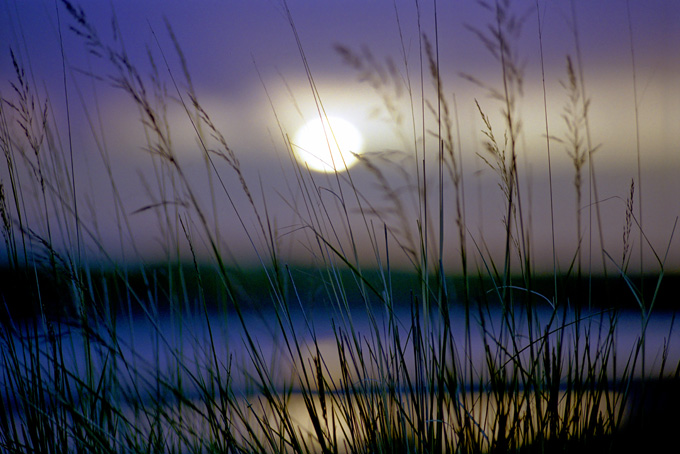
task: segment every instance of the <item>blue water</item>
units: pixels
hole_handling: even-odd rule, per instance
[[[222,382],[227,379],[236,392],[257,392],[257,369],[269,370],[268,383],[278,389],[297,389],[302,369],[311,368],[318,348],[326,377],[337,381],[340,376],[338,337],[344,340],[347,352],[361,348],[369,364],[367,376],[354,374],[356,379],[382,381],[380,365],[370,364],[368,352],[381,350],[386,358],[394,356],[397,348],[391,341],[395,327],[399,334],[403,358],[412,377],[415,372],[411,310],[400,306],[390,314],[383,308],[370,311],[355,308],[349,313],[310,309],[277,316],[274,310],[243,313],[243,324],[235,312],[212,312],[179,317],[174,315],[123,317],[116,320],[114,332],[103,323],[90,322],[95,336],[90,336],[89,355],[95,371],[115,364],[116,378],[135,398],[163,394],[165,380],[171,386],[181,386],[186,395],[197,392],[196,383],[216,380],[218,369]],[[559,335],[563,336],[563,369],[583,356],[587,344],[593,359],[597,351],[604,352],[613,314],[605,311],[582,312],[580,324],[574,324],[575,313],[559,314],[549,326],[551,310],[538,311],[532,322],[533,334],[529,333],[529,323],[523,311],[516,309],[513,321],[503,317],[500,308],[483,311],[484,330],[478,310],[470,312],[470,336],[466,334],[464,313],[460,308],[450,311],[453,346],[449,346],[458,362],[482,375],[486,365],[484,337],[499,364],[507,363],[511,371],[514,357],[506,353],[519,351],[521,360],[528,362],[530,338],[534,339],[534,353],[540,354],[547,338],[551,349],[555,347]],[[671,314],[659,313],[651,317],[647,324],[644,346],[644,361],[638,359],[635,376],[659,374],[665,354],[667,374],[673,372],[680,361],[680,331],[672,328],[674,320]],[[621,375],[640,339],[643,325],[640,314],[635,312],[618,312],[616,316],[612,359],[607,363],[610,379]],[[85,336],[78,327],[53,323],[52,329],[62,348],[65,367],[83,380],[87,377]],[[29,367],[27,350],[37,348],[27,340],[35,336],[32,327],[14,325],[11,337],[23,366]],[[49,373],[53,351],[44,326],[39,323],[37,327],[42,368]],[[443,329],[442,316],[434,312],[428,321],[421,315],[420,332],[433,334]],[[0,366],[3,388],[7,379],[4,361]],[[514,324],[513,336],[508,335],[507,323]],[[9,346],[3,344],[3,351],[7,353]],[[352,339],[361,339],[358,347]]]

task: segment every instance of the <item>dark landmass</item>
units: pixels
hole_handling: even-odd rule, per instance
[[[186,310],[188,304],[202,310],[204,304],[208,309],[232,308],[235,300],[242,310],[269,309],[275,300],[273,285],[292,303],[299,307],[298,297],[303,306],[312,305],[316,308],[336,305],[338,296],[332,289],[332,281],[340,281],[349,307],[360,307],[367,303],[380,305],[386,293],[393,295],[392,300],[396,305],[422,304],[423,296],[418,276],[414,273],[392,271],[387,283],[376,270],[363,270],[361,279],[349,269],[333,271],[306,267],[282,268],[278,274],[272,270],[228,268],[224,277],[213,267],[195,267],[191,265],[158,265],[123,269],[91,269],[74,276],[62,270],[0,268],[0,319],[4,321],[42,315],[59,318],[74,316],[82,308],[89,310],[95,308],[116,314],[139,311],[142,304],[161,312],[176,309]],[[533,304],[549,308],[546,298],[557,303],[558,307],[630,310],[640,310],[641,301],[647,310],[653,304],[653,311],[677,311],[680,307],[680,272],[663,276],[661,280],[655,275],[630,276],[630,283],[618,275],[585,277],[541,275],[526,281],[520,276],[514,276],[508,284],[506,298],[511,298],[514,304]],[[502,297],[503,287],[499,280],[476,276],[468,278],[467,293],[464,279],[460,276],[446,276],[447,302],[452,305],[463,304],[467,298],[471,305],[484,304],[497,305]],[[429,276],[430,296],[436,300],[439,296],[438,276]]]

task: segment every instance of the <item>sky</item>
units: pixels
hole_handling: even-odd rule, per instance
[[[189,87],[166,23],[170,25],[184,56],[196,97],[235,154],[256,206],[276,229],[284,259],[305,262],[312,254],[303,243],[309,239],[295,210],[302,199],[285,140],[318,115],[319,99],[327,113],[351,121],[363,137],[363,155],[379,169],[407,207],[402,220],[393,215],[375,172],[361,162],[340,177],[351,181],[381,214],[368,217],[379,230],[386,224],[405,231],[417,232],[417,209],[409,210],[414,191],[407,191],[418,170],[414,153],[425,141],[426,170],[436,182],[436,124],[423,99],[432,104],[437,91],[426,62],[421,66],[424,37],[437,46],[442,93],[455,119],[455,145],[462,169],[468,249],[484,244],[497,259],[503,248],[504,199],[495,171],[485,163],[484,125],[476,103],[483,109],[500,141],[505,131],[502,103],[490,96],[490,89],[503,89],[501,65],[487,50],[478,34],[495,21],[493,12],[474,1],[354,0],[306,0],[104,1],[78,2],[103,43],[125,51],[151,93],[154,61],[168,101],[166,113],[173,149],[225,253],[241,263],[256,263],[264,245],[238,176],[222,159],[216,172],[208,170],[197,137],[180,98],[187,104]],[[522,70],[522,91],[517,93],[515,118],[522,118],[517,148],[522,209],[538,267],[552,268],[553,230],[560,269],[568,267],[577,247],[577,212],[582,214],[581,237],[585,248],[598,234],[593,207],[599,207],[605,249],[613,258],[610,270],[621,264],[627,199],[634,184],[633,212],[645,235],[632,225],[630,266],[639,265],[641,241],[645,266],[656,269],[655,252],[670,269],[680,270],[680,245],[672,239],[674,222],[680,213],[680,55],[680,3],[673,1],[511,1],[511,11],[524,25],[510,43]],[[173,252],[159,206],[167,206],[172,180],[147,150],[139,107],[111,78],[117,71],[107,58],[88,52],[84,38],[69,29],[75,22],[60,1],[4,1],[0,18],[0,92],[5,100],[16,100],[17,78],[9,49],[25,72],[40,105],[47,101],[55,142],[64,150],[73,149],[73,170],[81,220],[88,228],[80,255],[86,259],[154,260]],[[589,128],[594,160],[583,168],[582,199],[577,207],[573,164],[564,145],[550,136],[566,138],[565,109],[568,104],[567,55],[582,78],[589,103]],[[36,216],[36,233],[46,235],[45,211],[57,227],[49,234],[73,252],[73,229],[59,216],[55,198],[41,202],[36,189],[26,188],[26,216]],[[395,74],[377,87],[337,51],[338,45],[385,68],[393,61]],[[445,184],[446,260],[455,269],[459,257],[452,183]],[[340,192],[334,175],[314,174],[309,176],[335,196]],[[198,220],[192,214],[188,234],[208,251]],[[15,113],[6,103],[2,107],[14,136],[21,137]],[[358,232],[367,229],[353,200],[348,213]],[[9,182],[7,164],[1,164],[0,175],[7,193]],[[408,264],[408,258],[393,245],[395,263]],[[595,171],[599,203],[595,203],[589,172]],[[174,233],[183,254],[190,254],[186,241]],[[358,234],[357,241],[370,250],[367,236]],[[374,266],[377,260],[368,252],[361,259]],[[182,191],[176,199],[186,202],[188,195]],[[72,154],[65,152],[68,169]],[[597,253],[595,268],[603,261]]]

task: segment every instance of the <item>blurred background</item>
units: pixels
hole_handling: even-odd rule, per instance
[[[254,216],[235,172],[222,161],[216,164],[225,189],[207,166],[186,108],[191,90],[237,157],[256,205],[268,214],[286,261],[304,263],[315,261],[301,239],[300,221],[293,208],[301,196],[287,142],[306,122],[319,117],[319,100],[327,113],[350,121],[363,135],[363,155],[381,171],[407,207],[405,222],[416,232],[415,177],[424,155],[428,181],[435,186],[437,153],[436,124],[427,102],[436,109],[437,86],[428,67],[423,36],[436,48],[442,92],[453,121],[455,151],[462,167],[466,225],[470,240],[485,244],[493,254],[503,254],[505,204],[496,173],[479,156],[486,156],[484,126],[475,100],[489,119],[501,144],[505,129],[502,103],[490,96],[490,89],[503,90],[502,65],[486,48],[483,38],[493,32],[497,17],[483,3],[451,1],[372,0],[277,1],[93,1],[78,4],[103,43],[124,51],[153,94],[163,98],[173,149],[218,235],[225,255],[242,264],[258,264],[253,247],[262,248]],[[599,205],[605,250],[618,260],[622,254],[627,200],[633,183],[633,212],[646,237],[633,225],[630,267],[640,269],[640,242],[646,242],[642,258],[646,268],[658,269],[650,244],[669,269],[680,269],[680,245],[672,239],[673,227],[680,210],[680,57],[680,4],[676,2],[611,1],[583,2],[515,1],[510,6],[518,25],[509,45],[521,76],[514,113],[522,124],[517,144],[521,202],[537,268],[553,269],[550,191],[550,169],[558,266],[565,271],[577,250],[577,212],[582,213],[581,246],[594,245],[593,270],[602,268],[595,204]],[[0,91],[4,100],[16,99],[17,73],[9,49],[22,69],[40,106],[47,105],[53,142],[70,157],[70,140],[80,216],[93,232],[81,253],[84,260],[155,261],[173,253],[159,207],[168,202],[179,203],[186,194],[168,200],[170,181],[147,150],[140,110],[111,78],[117,73],[108,56],[86,46],[86,39],[69,28],[77,23],[61,1],[9,1],[0,6]],[[569,104],[568,55],[589,102],[589,137],[581,136],[582,145],[596,150],[582,168],[582,198],[577,203],[574,164],[564,143],[547,137],[566,139],[569,131],[564,117]],[[331,188],[351,181],[380,214],[368,214],[380,231],[384,222],[400,222],[387,209],[384,189],[369,166],[359,163],[346,173],[311,175],[319,186]],[[447,182],[444,209],[449,264],[454,271],[459,260],[452,184]],[[2,110],[15,137],[23,136],[14,111],[6,102]],[[26,194],[26,216],[43,217],[37,196]],[[73,232],[56,231],[55,244],[73,247]],[[408,259],[395,248],[393,264],[408,266]],[[9,169],[2,163],[0,177],[7,189]],[[360,210],[355,199],[348,210],[355,217]],[[187,255],[186,242],[179,239],[177,249]],[[370,252],[361,259],[375,266]],[[7,260],[7,249],[0,249],[0,259]],[[121,235],[122,218],[130,224]],[[112,179],[121,198],[115,201]],[[590,171],[595,173],[596,200]],[[16,171],[31,174],[30,165]],[[184,63],[175,49],[180,45]]]

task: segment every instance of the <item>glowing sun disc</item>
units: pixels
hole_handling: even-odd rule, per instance
[[[336,117],[329,117],[323,121],[318,118],[307,123],[298,130],[294,140],[293,147],[296,157],[301,164],[306,165],[312,170],[324,172],[344,171],[356,163],[358,159],[352,153],[360,154],[363,143],[362,137],[358,129],[346,120]]]

